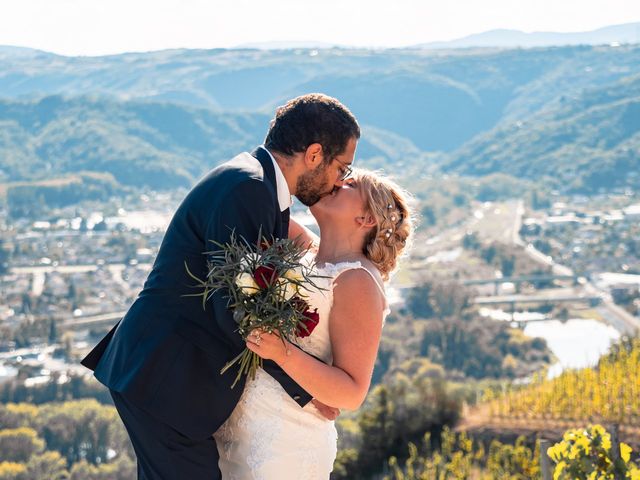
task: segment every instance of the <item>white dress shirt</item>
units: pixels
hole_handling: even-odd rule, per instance
[[[263,148],[269,155],[272,160],[274,167],[275,171],[277,192],[278,201],[281,212],[292,206],[293,202],[288,185],[284,176],[278,164],[273,156],[265,146],[261,144],[260,148]]]

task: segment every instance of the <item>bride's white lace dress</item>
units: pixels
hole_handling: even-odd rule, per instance
[[[334,422],[323,417],[311,402],[302,409],[269,374],[259,368],[254,381],[249,380],[239,401],[231,416],[214,435],[220,456],[219,464],[223,480],[327,480],[332,470],[337,451],[337,434]],[[377,278],[359,262],[343,262],[335,265],[327,264],[318,270],[319,275],[327,276],[315,282],[325,290],[309,292],[309,304],[318,310],[320,321],[309,337],[298,339],[298,345],[305,351],[329,364],[333,363],[329,330],[329,313],[332,305],[334,280],[340,273],[350,269],[363,269],[370,273],[383,292],[383,287]]]

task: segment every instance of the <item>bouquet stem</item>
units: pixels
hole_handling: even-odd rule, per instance
[[[252,380],[254,380],[257,369],[263,365],[263,360],[254,352],[246,348],[240,353],[240,354],[230,361],[221,369],[220,373],[223,374],[231,367],[235,364],[239,362],[239,368],[238,373],[231,387],[233,389],[238,381],[239,381],[243,374],[248,374]]]

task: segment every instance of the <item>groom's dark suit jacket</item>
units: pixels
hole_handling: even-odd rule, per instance
[[[221,376],[220,369],[244,349],[245,343],[236,331],[236,325],[221,293],[215,296],[203,308],[201,297],[184,297],[198,291],[191,288],[195,282],[186,274],[185,261],[192,273],[204,279],[207,275],[205,252],[215,248],[209,239],[223,243],[229,240],[232,228],[250,242],[257,242],[260,228],[264,237],[287,238],[289,211],[281,212],[278,204],[274,166],[268,153],[259,147],[252,155],[240,156],[212,170],[191,190],[177,210],[167,230],[153,267],[141,292],[122,320],[94,349],[81,363],[94,370],[97,379],[158,419],[192,439],[209,437],[226,420],[236,405],[244,387],[244,379],[231,389],[237,371],[234,367]],[[312,398],[272,362],[266,361],[265,368],[302,407]]]

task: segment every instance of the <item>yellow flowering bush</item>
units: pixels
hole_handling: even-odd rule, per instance
[[[554,480],[594,480],[617,479],[622,478],[636,480],[640,480],[640,471],[636,465],[630,461],[632,448],[624,443],[620,443],[620,458],[614,461],[611,457],[611,435],[600,425],[592,425],[584,429],[575,429],[569,430],[565,433],[561,442],[555,444],[547,450],[547,454],[556,464],[553,476]]]

